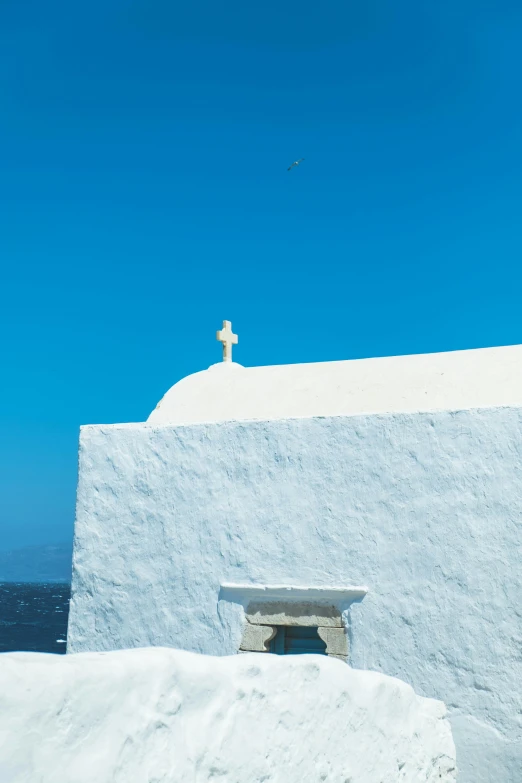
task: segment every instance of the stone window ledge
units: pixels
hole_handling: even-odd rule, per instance
[[[300,600],[324,602],[340,607],[361,599],[367,594],[368,588],[364,586],[335,586],[331,587],[321,586],[266,585],[222,583],[220,593],[220,598],[240,603],[244,605],[255,598],[261,598],[265,600]]]

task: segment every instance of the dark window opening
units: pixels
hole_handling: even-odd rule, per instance
[[[319,637],[317,627],[278,626],[276,635],[270,643],[270,652],[280,655],[311,654],[319,654],[326,655],[326,643]]]

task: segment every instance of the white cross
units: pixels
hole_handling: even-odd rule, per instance
[[[223,361],[228,362],[232,362],[232,346],[238,343],[238,336],[232,332],[232,326],[231,321],[223,321],[223,326],[222,330],[218,331],[215,338],[223,344]]]

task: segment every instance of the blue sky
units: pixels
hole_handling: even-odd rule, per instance
[[[241,338],[234,357],[245,366],[446,350],[522,342],[520,306],[522,159],[522,5],[518,2],[467,0],[332,2],[173,2],[165,0],[93,0],[89,5],[53,0],[4,0],[0,5],[0,326],[2,335],[0,401],[0,549],[72,538],[79,424],[144,420],[169,386],[185,375],[220,360],[214,331],[228,318]],[[303,166],[289,173],[286,166],[303,155]]]

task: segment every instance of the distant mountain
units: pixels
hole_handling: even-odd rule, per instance
[[[72,556],[72,545],[68,544],[31,546],[7,552],[0,552],[0,582],[71,582]]]

